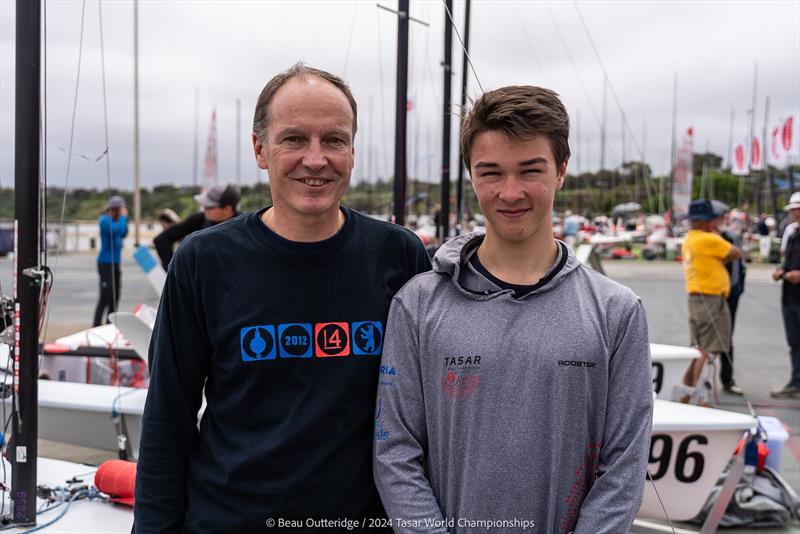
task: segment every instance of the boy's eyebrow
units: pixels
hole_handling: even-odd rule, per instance
[[[535,158],[528,160],[520,162],[519,165],[522,166],[531,165],[541,163],[547,163],[546,159],[542,157],[535,157]]]
[[[492,162],[481,162],[483,161],[476,163],[475,166],[477,168],[493,168],[498,167],[500,166],[496,163]]]

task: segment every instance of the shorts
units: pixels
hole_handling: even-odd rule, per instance
[[[727,301],[722,295],[689,294],[688,304],[689,316],[690,344],[708,353],[730,353],[732,331],[730,313]]]

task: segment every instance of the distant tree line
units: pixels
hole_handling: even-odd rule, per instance
[[[609,214],[615,205],[636,201],[648,213],[659,213],[669,210],[670,176],[653,177],[648,163],[629,160],[616,169],[568,175],[562,190],[556,197],[555,209],[559,211],[570,210],[577,213]],[[790,173],[800,174],[800,164],[787,171],[771,168],[767,173],[758,173],[757,178],[732,176],[729,169],[721,169],[722,158],[715,154],[694,154],[693,198],[705,197],[718,199],[731,206],[754,212],[758,200],[760,211],[772,212],[772,201],[769,175],[775,186],[775,203],[779,209],[788,202]],[[100,215],[108,198],[113,195],[123,195],[132,213],[133,195],[132,191],[78,188],[70,189],[64,196],[64,189],[52,187],[46,191],[46,215],[48,222],[59,222],[63,213],[64,222],[94,220]],[[193,197],[199,190],[193,187],[166,184],[141,189],[141,212],[143,220],[155,220],[160,209],[171,208],[184,218],[199,209]],[[361,212],[389,215],[393,209],[393,180],[364,181],[351,185],[344,199],[345,204]],[[433,214],[440,207],[440,184],[411,179],[407,183],[407,213],[412,214]],[[268,183],[242,186],[242,211],[252,211],[272,203]],[[12,188],[2,188],[0,192],[0,221],[13,221],[14,197]],[[480,211],[468,179],[464,185],[464,208],[467,215]],[[456,185],[454,181],[451,185],[451,210],[455,209]],[[756,195],[756,183],[760,183],[760,199]]]

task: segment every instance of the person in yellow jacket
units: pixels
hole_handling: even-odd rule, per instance
[[[706,362],[714,360],[718,354],[730,352],[731,330],[731,319],[726,299],[730,290],[730,279],[724,263],[743,257],[744,253],[713,231],[717,216],[710,201],[702,198],[692,202],[689,207],[689,218],[692,227],[684,239],[682,247],[683,264],[688,296],[688,314],[691,345],[701,351],[702,356],[691,363],[684,376],[684,386],[678,399],[682,402],[694,401],[700,404],[705,404],[705,391],[701,386]]]

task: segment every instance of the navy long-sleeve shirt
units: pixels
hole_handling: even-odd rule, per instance
[[[360,519],[383,514],[371,475],[371,458],[375,397],[385,323],[392,297],[408,279],[430,267],[423,245],[411,232],[344,208],[346,222],[334,237],[319,243],[291,243],[272,232],[260,221],[261,212],[248,214],[188,236],[177,252],[169,268],[150,351],[150,384],[144,416],[136,485],[135,532],[245,532],[264,529],[266,519],[343,518]],[[195,421],[205,386],[207,405],[198,429]]]

